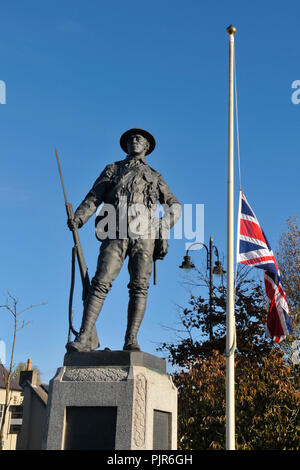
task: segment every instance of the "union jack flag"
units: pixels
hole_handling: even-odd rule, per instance
[[[276,342],[283,340],[287,335],[291,333],[291,325],[288,306],[285,294],[282,285],[279,270],[274,255],[265,235],[254,213],[242,191],[240,191],[238,226],[237,255],[237,261],[242,264],[259,268],[264,271],[264,278],[266,293],[270,302],[266,328],[268,336],[272,338]]]

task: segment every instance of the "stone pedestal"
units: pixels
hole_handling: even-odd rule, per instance
[[[115,351],[94,351],[89,353],[74,353],[65,355],[64,366],[58,369],[56,376],[50,382],[46,425],[43,442],[43,448],[48,450],[61,449],[144,450],[164,450],[177,448],[177,392],[170,375],[166,374],[165,360],[143,352]]]

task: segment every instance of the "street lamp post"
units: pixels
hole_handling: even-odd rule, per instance
[[[221,276],[227,271],[223,271],[222,265],[219,259],[219,255],[217,247],[213,243],[213,239],[211,235],[208,248],[203,242],[198,242],[192,243],[186,251],[186,254],[182,263],[179,267],[184,270],[188,271],[196,267],[193,264],[189,255],[189,252],[192,246],[196,245],[200,245],[205,247],[207,254],[207,269],[209,272],[209,334],[209,340],[212,341],[213,337],[213,307],[212,303],[213,297],[213,274]],[[216,260],[215,265],[213,268],[213,254],[214,250],[217,257],[217,262]]]
[[[213,307],[212,303],[213,287],[213,241],[212,236],[210,236],[209,247],[209,336],[210,342],[212,341],[213,337],[213,324],[212,326],[213,320]]]

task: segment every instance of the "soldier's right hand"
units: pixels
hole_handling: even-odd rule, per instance
[[[80,225],[78,220],[74,218],[75,219],[68,219],[67,224],[70,230],[73,231],[77,228],[80,226],[78,225]]]

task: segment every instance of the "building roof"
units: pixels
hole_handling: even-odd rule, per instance
[[[0,363],[0,388],[5,389],[6,387],[8,372],[4,365]],[[21,391],[23,390],[21,386],[13,379],[11,379],[10,388],[12,390]]]
[[[48,392],[45,391],[45,387],[43,385],[45,384],[37,385],[33,385],[27,380],[25,384],[25,385],[29,385],[31,388],[37,395],[42,401],[45,405],[47,405],[48,397]]]
[[[48,395],[49,391],[49,384],[41,383],[40,385]]]

